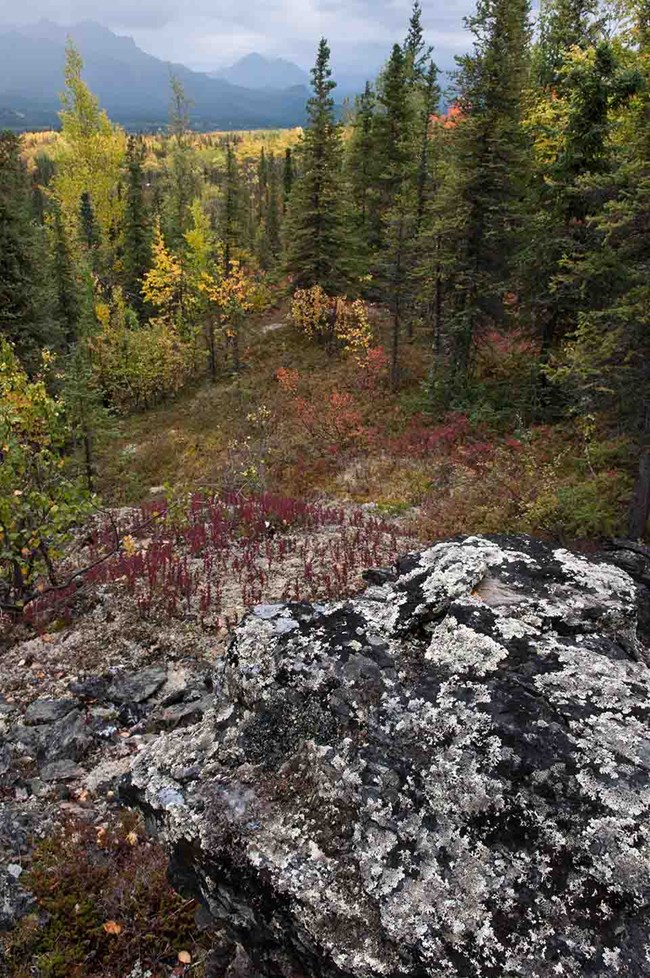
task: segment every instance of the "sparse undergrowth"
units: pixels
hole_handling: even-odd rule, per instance
[[[245,495],[233,493],[207,497],[199,494],[147,504],[91,529],[58,573],[69,582],[57,587],[43,587],[22,611],[24,620],[41,629],[57,618],[71,618],[80,595],[90,597],[106,586],[115,589],[123,599],[132,601],[141,618],[179,617],[196,621],[202,629],[228,632],[243,610],[271,598],[296,601],[343,597],[359,589],[364,568],[391,564],[406,546],[406,532],[399,537],[396,525],[359,508],[327,506],[268,494]]]
[[[121,422],[120,446],[111,443],[102,464],[104,495],[118,502],[138,502],[154,488],[167,484],[205,492],[204,487],[268,491],[294,498],[325,498],[377,505],[386,516],[411,512],[411,527],[423,542],[461,532],[528,532],[567,542],[622,533],[633,479],[627,440],[613,439],[587,424],[538,425],[522,408],[535,377],[526,347],[495,369],[486,354],[481,356],[481,400],[454,409],[441,419],[426,412],[431,401],[425,393],[428,334],[421,329],[404,349],[402,381],[397,393],[389,390],[385,356],[388,324],[382,310],[373,310],[374,358],[361,366],[353,357],[331,357],[322,346],[305,343],[276,311],[249,325],[244,372],[237,378],[200,389],[150,413]]]
[[[60,825],[58,833],[39,843],[32,854],[31,867],[21,879],[37,900],[34,912],[24,918],[9,938],[7,949],[8,973],[15,978],[122,978],[136,974],[141,976],[202,975],[200,963],[206,952],[195,924],[195,904],[180,897],[170,886],[166,877],[167,860],[162,848],[147,838],[137,817],[128,812],[106,825],[71,819]]]

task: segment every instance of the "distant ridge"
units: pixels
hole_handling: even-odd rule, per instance
[[[308,87],[310,80],[308,72],[291,62],[281,58],[269,59],[258,53],[252,53],[245,56],[229,67],[220,69],[210,73],[211,77],[220,78],[236,85],[257,90],[276,90],[280,91],[301,86]]]
[[[191,125],[198,130],[274,128],[302,125],[305,117],[305,94],[302,88],[261,90],[234,85],[230,81],[159,60],[139,49],[132,38],[120,36],[90,20],[66,28],[47,19],[25,27],[10,29],[0,33],[0,124],[16,130],[58,128],[59,95],[64,85],[63,69],[67,37],[71,36],[79,48],[85,62],[84,78],[113,120],[134,131],[154,131],[166,126],[170,96],[170,74],[175,74],[182,83],[191,104]]]

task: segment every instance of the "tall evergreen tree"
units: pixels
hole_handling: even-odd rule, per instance
[[[407,79],[412,83],[423,79],[426,74],[426,67],[432,51],[431,47],[427,46],[424,36],[424,31],[422,23],[422,8],[420,0],[415,0],[412,11],[407,36],[404,43],[405,67]]]
[[[78,340],[80,335],[80,326],[83,313],[83,306],[75,261],[69,235],[60,208],[55,206],[48,219],[50,230],[50,248],[53,286],[56,318],[60,328],[66,349],[70,350]]]
[[[140,140],[131,136],[127,144],[126,161],[126,195],[123,238],[123,286],[126,300],[140,317],[144,311],[144,302],[142,294],[142,281],[151,264],[151,223],[145,198],[143,165],[144,148]]]
[[[319,285],[329,294],[338,294],[347,288],[353,275],[354,259],[350,237],[346,232],[346,221],[341,192],[342,150],[340,128],[335,119],[333,91],[337,84],[331,79],[330,50],[324,37],[320,43],[315,66],[312,70],[313,95],[308,102],[308,121],[301,148],[301,172],[292,194],[287,222],[286,247],[286,268],[297,288]]]
[[[513,286],[514,257],[521,242],[527,179],[527,146],[521,120],[522,98],[529,62],[529,0],[479,0],[475,15],[466,20],[475,37],[474,52],[459,59],[459,102],[463,118],[456,131],[456,149],[457,185],[450,203],[455,213],[451,218],[458,230],[452,324],[453,336],[453,357],[450,379],[458,391],[464,391],[470,377],[474,343],[479,330],[504,320],[504,296]],[[463,226],[458,228],[458,215]]]
[[[440,99],[440,90],[438,82],[439,72],[434,62],[430,61],[426,74],[423,104],[421,112],[420,129],[420,141],[417,178],[416,222],[415,231],[419,233],[423,221],[427,190],[427,185],[430,173],[431,137],[431,119],[438,110]]]
[[[285,151],[283,174],[283,213],[286,213],[288,203],[293,187],[295,173],[292,149],[288,146]]]
[[[175,75],[171,78],[172,95],[170,105],[170,116],[169,131],[171,142],[168,156],[163,205],[163,225],[167,241],[174,248],[180,251],[183,246],[184,236],[191,225],[191,205],[200,192],[199,174],[194,151],[189,139],[189,127],[190,123],[189,104],[181,82]]]
[[[373,130],[375,103],[375,94],[371,85],[368,81],[363,94],[357,97],[347,158],[347,165],[351,187],[354,210],[362,241],[367,244],[369,209],[374,177],[373,158],[374,141]]]
[[[224,177],[221,222],[221,240],[223,247],[224,275],[229,276],[237,249],[241,246],[244,229],[246,208],[240,171],[233,144],[230,140],[226,146],[226,163]]]
[[[32,214],[31,188],[20,154],[20,139],[13,133],[3,131],[0,135],[0,334],[15,344],[17,352],[27,368],[36,365],[40,348],[57,342],[44,288],[45,255]]]
[[[396,43],[382,76],[378,94],[380,110],[377,114],[374,127],[378,196],[375,216],[378,248],[375,260],[375,274],[380,283],[383,296],[390,306],[393,319],[391,350],[391,381],[394,388],[399,382],[399,350],[405,307],[409,246],[414,234],[416,156],[414,150],[415,122],[410,101],[409,60],[402,47]]]

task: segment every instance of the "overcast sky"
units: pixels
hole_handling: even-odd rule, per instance
[[[117,32],[133,36],[140,47],[161,58],[205,69],[230,63],[240,56],[252,51],[289,58],[306,67],[312,64],[316,43],[322,34],[329,39],[335,63],[364,70],[370,61],[380,64],[393,41],[403,38],[412,0],[0,0],[0,23],[25,23],[46,17],[59,23],[71,24],[84,19],[94,19]],[[455,54],[468,48],[467,37],[463,30],[463,18],[474,6],[473,0],[423,0],[425,26],[429,42],[435,46],[440,64],[449,64]]]

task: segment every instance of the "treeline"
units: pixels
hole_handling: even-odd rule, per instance
[[[110,121],[82,80],[82,61],[73,46],[68,49],[61,138],[25,163],[18,137],[5,132],[0,138],[0,312],[5,376],[20,371],[65,406],[67,431],[84,460],[86,481],[93,486],[94,441],[113,413],[144,409],[200,375],[240,369],[240,331],[248,314],[297,290],[301,322],[312,336],[337,336],[336,310],[345,318],[337,333],[363,335],[366,319],[356,300],[378,300],[391,310],[390,379],[399,388],[403,344],[414,339],[429,362],[426,408],[440,416],[451,410],[507,416],[523,425],[577,416],[585,428],[625,435],[640,464],[629,532],[639,538],[645,529],[650,498],[649,313],[649,0],[545,0],[534,31],[529,0],[480,0],[466,24],[474,37],[472,52],[459,59],[452,92],[441,93],[441,78],[423,34],[421,5],[416,1],[404,41],[394,46],[384,68],[340,123],[337,117],[327,42],[319,46],[307,127],[297,148],[243,157],[238,136],[196,136],[190,133],[190,107],[179,84],[173,81],[169,130],[162,139],[129,137]],[[485,349],[497,361],[516,352],[527,364],[495,402],[485,385]]]

